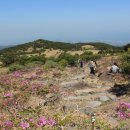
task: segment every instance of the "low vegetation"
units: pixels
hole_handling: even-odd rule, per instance
[[[38,53],[38,54],[42,53],[47,49],[52,49],[53,47],[54,51],[56,49],[60,49],[62,51],[66,51],[64,52],[70,51],[74,51],[83,50],[81,49],[85,50],[81,47],[83,46],[90,45],[94,47],[92,49],[110,51],[121,51],[122,49],[123,48],[114,46],[104,43],[95,42],[91,43],[76,43],[74,44],[61,42],[57,42],[49,41],[40,39],[32,42],[31,42],[15,46],[3,49],[4,50],[0,50],[0,54],[2,55],[6,53],[12,53],[16,52],[14,53],[18,55],[29,54],[34,54]],[[86,49],[88,49],[87,47]]]
[[[122,64],[122,68],[124,73],[126,74],[130,74],[130,53],[128,52],[129,53],[124,53],[122,57],[123,57],[122,60],[123,61]]]
[[[111,130],[111,125],[107,121],[102,118],[102,113],[95,115],[95,112],[89,113],[82,113],[77,106],[73,109],[74,108],[65,108],[66,103],[61,99],[64,97],[72,96],[69,89],[65,91],[66,88],[61,88],[56,84],[53,83],[64,81],[63,77],[68,77],[72,73],[76,73],[80,77],[77,70],[82,71],[78,66],[80,59],[86,63],[90,60],[98,61],[103,57],[107,58],[107,55],[113,55],[113,54],[122,59],[121,63],[123,74],[128,75],[130,74],[130,61],[129,44],[125,50],[119,47],[115,47],[102,43],[88,43],[93,46],[92,48],[101,50],[98,54],[94,54],[86,49],[84,49],[81,55],[78,54],[72,55],[66,51],[76,51],[82,49],[82,43],[73,44],[57,42],[48,41],[44,40],[39,40],[14,47],[5,49],[0,51],[1,68],[9,68],[9,72],[0,75],[0,129],[11,130],[17,129],[20,130],[25,129],[38,130],[42,129],[47,130],[56,130],[70,128],[75,128],[81,130],[87,129],[90,130],[98,129],[105,130]],[[119,102],[118,106],[113,107],[114,113],[112,113],[114,117],[118,120],[123,120],[130,119],[130,113],[129,111],[130,107],[130,103],[126,102]],[[59,49],[64,50],[56,57],[52,56],[48,57],[41,53],[45,51],[45,49]],[[33,56],[29,56],[25,54],[34,54],[38,52],[38,55]],[[117,126],[114,130],[121,130]],[[103,82],[102,81],[103,86],[108,85]],[[63,75],[64,70],[68,71]],[[27,50],[32,47],[32,51]],[[100,84],[96,89],[100,89]],[[89,44],[84,42],[84,46],[85,45]],[[96,79],[90,76],[89,78]],[[91,92],[87,95],[93,94]],[[97,83],[99,79],[97,77]],[[82,78],[83,83],[84,78]],[[94,86],[97,84],[95,82]]]

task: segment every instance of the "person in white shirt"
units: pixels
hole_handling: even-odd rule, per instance
[[[95,74],[96,65],[94,61],[90,60],[88,65],[90,69],[90,74],[96,75]]]
[[[119,68],[117,64],[115,63],[114,63],[111,68],[110,72],[113,73],[118,73],[120,69]]]

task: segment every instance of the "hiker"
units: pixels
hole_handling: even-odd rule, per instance
[[[90,74],[96,75],[95,74],[96,65],[94,61],[90,60],[89,64],[88,65],[90,69]]]
[[[78,59],[78,64],[80,68],[84,68],[83,67],[84,64],[82,59]]]
[[[119,67],[118,67],[117,63],[114,63],[111,68],[110,71],[110,73],[119,73],[120,71]]]
[[[83,68],[83,62],[84,61],[80,60],[80,68]]]

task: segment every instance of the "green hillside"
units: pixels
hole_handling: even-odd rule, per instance
[[[37,52],[37,50],[40,51],[44,51],[44,49],[52,49],[50,48],[56,49],[60,49],[65,51],[67,50],[71,50],[76,49],[77,46],[74,44],[60,42],[56,42],[50,41],[40,39],[32,42],[29,42],[24,44],[16,45],[17,46],[7,48],[0,51],[1,55],[3,53],[15,53],[13,52],[18,53],[23,53],[21,52],[25,53],[29,53],[31,52],[27,52],[28,49],[31,48],[32,48],[32,52],[31,53],[33,53]],[[20,52],[18,52],[19,50]],[[41,50],[38,50],[39,49]]]
[[[130,51],[130,43],[128,43],[128,44],[124,46],[124,50],[126,51]]]
[[[64,51],[69,51],[74,50],[72,51],[80,50],[82,46],[87,45],[92,45],[96,48],[94,49],[101,50],[112,50],[121,49],[120,47],[116,47],[105,43],[96,42],[84,43],[77,43],[73,44],[69,43],[61,42],[47,41],[49,40],[38,39],[38,40],[22,44],[7,48],[0,50],[0,54],[7,53],[23,54],[31,54],[40,52],[44,52],[45,49],[52,49],[50,48],[56,49],[60,49]],[[28,49],[31,49],[31,51],[28,51]]]

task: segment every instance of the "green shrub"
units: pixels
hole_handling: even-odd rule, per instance
[[[101,58],[101,55],[99,54],[94,54],[92,57],[93,60],[97,60]]]
[[[68,63],[68,65],[72,66],[76,66],[76,62],[78,59],[78,57],[76,56],[71,55],[67,53],[62,53],[58,58],[59,61],[63,60],[63,59],[67,61]]]
[[[125,74],[130,74],[130,54],[129,53],[125,53],[123,56],[122,61],[122,69]]]
[[[1,60],[3,64],[3,66],[7,66],[15,62],[17,58],[16,55],[12,54],[4,54],[1,58]]]
[[[39,61],[32,61],[34,62],[30,62],[25,65],[26,68],[29,69],[27,68],[32,68],[38,66],[39,65],[43,65],[43,62]]]
[[[128,62],[130,62],[130,53],[125,53],[123,56],[123,61]]]
[[[58,65],[64,67],[66,67],[68,64],[67,60],[63,59],[61,60],[60,60]]]
[[[24,68],[24,66],[17,64],[13,64],[9,66],[9,71],[13,71],[20,70]]]
[[[125,44],[124,49],[125,51],[129,51],[130,47],[130,43],[126,45]]]
[[[18,59],[18,63],[21,65],[25,65],[27,63],[28,59],[28,58],[25,54],[24,56],[20,56]]]
[[[58,59],[57,58],[52,56],[52,57],[47,58],[47,60],[52,60],[50,61],[58,62]]]
[[[47,69],[53,68],[57,67],[57,62],[55,62],[51,60],[47,60],[44,65],[44,68]]]
[[[99,54],[94,54],[89,52],[85,52],[80,56],[82,60],[86,61],[93,60],[97,60],[101,58],[101,55]]]
[[[28,62],[32,62],[39,61],[43,63],[44,64],[46,60],[44,55],[39,55],[41,56],[33,56],[28,59]]]
[[[125,74],[130,74],[130,63],[126,62],[124,62],[122,66],[122,69]]]
[[[87,55],[93,55],[93,52],[89,51],[86,51],[82,54]]]

